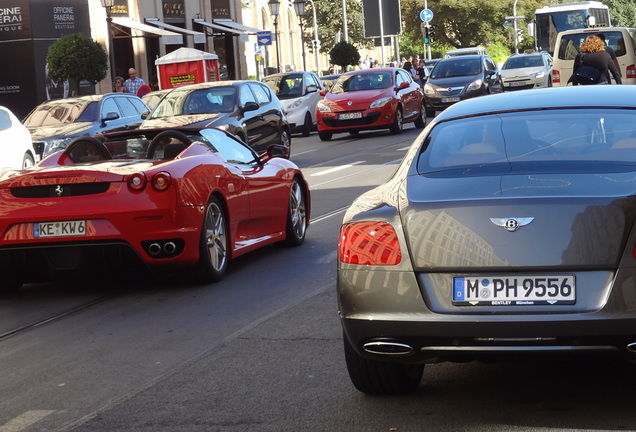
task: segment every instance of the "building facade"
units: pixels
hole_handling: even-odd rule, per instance
[[[307,52],[304,59],[299,20],[290,1],[281,1],[278,16],[271,15],[267,0],[111,0],[112,6],[104,7],[101,0],[3,0],[0,6],[0,60],[12,66],[0,68],[0,104],[8,107],[22,119],[31,109],[46,100],[81,94],[108,93],[112,88],[112,79],[116,76],[127,78],[127,70],[133,66],[146,82],[152,83],[156,76],[155,60],[181,47],[190,47],[218,55],[221,79],[258,79],[277,70],[302,70],[304,61],[308,70],[318,70],[317,61],[326,69],[326,58],[324,54],[317,58]],[[51,45],[62,36],[74,33],[85,34],[100,43],[109,54],[110,69],[106,78],[97,84],[82,82],[79,89],[72,83],[57,83],[47,78],[46,55]],[[269,39],[261,32],[271,32],[271,44],[261,45]],[[313,12],[307,3],[308,17]]]

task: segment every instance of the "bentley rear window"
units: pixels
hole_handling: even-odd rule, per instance
[[[519,162],[582,161],[599,161],[621,163],[636,163],[636,127],[633,110],[605,109],[562,109],[506,113],[462,119],[441,123],[433,129],[418,163],[418,171],[422,173],[466,166],[501,164],[514,164]]]

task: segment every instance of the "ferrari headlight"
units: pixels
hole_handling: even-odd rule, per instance
[[[392,100],[393,99],[389,96],[390,97],[385,97],[374,101],[370,104],[370,108],[380,108],[384,106]]]
[[[480,79],[478,79],[474,81],[467,87],[467,91],[472,91],[479,90],[482,86],[482,80]]]
[[[327,113],[332,112],[331,109],[328,104],[327,104],[323,102],[318,102],[316,106],[316,108],[319,112],[323,113]]]

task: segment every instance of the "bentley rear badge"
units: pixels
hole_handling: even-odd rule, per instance
[[[517,230],[521,227],[526,226],[534,220],[534,217],[514,218],[516,217],[509,217],[505,218],[490,218],[491,222],[496,225],[505,228],[508,232],[513,232]]]

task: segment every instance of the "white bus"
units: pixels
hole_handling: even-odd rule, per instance
[[[557,36],[559,32],[572,29],[596,27],[607,27],[611,26],[609,10],[608,6],[598,1],[583,1],[579,2],[574,2],[549,5],[535,11],[535,17],[536,33],[535,31],[536,44],[539,51],[546,51],[553,55]]]

